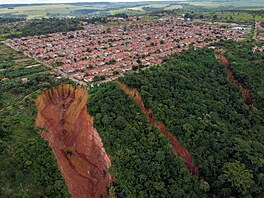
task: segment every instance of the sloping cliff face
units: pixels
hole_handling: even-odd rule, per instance
[[[142,98],[140,94],[136,89],[132,89],[128,87],[123,83],[119,83],[120,87],[124,92],[133,97],[136,102],[141,109],[145,114],[147,119],[151,125],[152,125],[156,128],[160,129],[161,133],[168,139],[173,148],[174,153],[182,158],[187,169],[194,175],[199,176],[198,168],[195,165],[192,159],[191,155],[188,151],[171,132],[166,129],[165,125],[161,122],[157,122],[153,113],[152,114],[152,109],[147,109],[144,104]]]
[[[253,102],[250,92],[250,90],[246,88],[236,80],[234,75],[229,65],[229,62],[227,58],[221,54],[217,54],[216,57],[217,60],[224,65],[225,65],[227,72],[229,81],[241,90],[244,100],[246,104],[251,105],[254,107],[257,105]]]
[[[71,85],[65,84],[53,88],[41,94],[37,99],[36,104],[38,111],[37,117],[35,123],[36,126],[45,128],[47,130],[41,132],[42,137],[48,140],[50,146],[57,159],[61,172],[67,183],[69,191],[73,197],[83,198],[88,197],[92,198],[101,196],[108,197],[107,192],[107,187],[110,180],[110,176],[108,173],[108,169],[111,164],[109,159],[105,151],[101,140],[96,130],[93,126],[93,118],[87,112],[86,106],[87,94],[84,88],[73,88]]]

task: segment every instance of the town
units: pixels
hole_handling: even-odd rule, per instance
[[[154,21],[148,21],[140,20],[139,22],[131,21],[124,23],[118,23],[115,25],[89,24],[85,24],[84,30],[79,30],[66,32],[54,33],[46,35],[22,37],[21,38],[8,39],[4,42],[13,48],[22,51],[29,56],[34,58],[42,63],[51,67],[62,77],[67,77],[82,82],[92,82],[102,80],[111,80],[123,74],[124,72],[154,65],[161,64],[166,56],[186,50],[190,47],[198,48],[202,48],[209,44],[223,40],[231,39],[236,40],[241,40],[248,31],[241,27],[228,26],[219,24],[205,23],[196,24],[196,22],[180,17],[167,17]]]

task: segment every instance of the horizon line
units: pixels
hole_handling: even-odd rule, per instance
[[[78,1],[64,0],[60,2],[61,1],[51,1],[47,0],[50,2],[30,2],[26,3],[25,1],[20,3],[21,2],[13,2],[15,3],[10,2],[6,3],[1,3],[0,1],[0,6],[3,5],[29,5],[50,4],[69,4],[86,3],[119,3],[136,2],[183,2],[188,0],[120,0],[110,0],[106,1],[102,0],[95,0],[91,1],[87,0],[81,1],[80,0]]]

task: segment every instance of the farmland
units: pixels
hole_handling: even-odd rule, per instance
[[[26,6],[16,7],[12,9],[4,8],[0,8],[0,14],[4,14],[21,15],[25,15],[29,17],[27,18],[37,18],[48,17],[48,14],[51,14],[56,13],[66,15],[70,15],[71,12],[81,7],[69,5],[63,4],[56,4],[54,5],[42,5],[36,6],[38,5],[30,6]]]
[[[264,9],[264,4],[260,0],[250,1],[251,2],[237,1],[226,2],[220,1],[204,1],[200,2],[194,1],[181,1],[177,2],[173,1],[159,2],[144,2],[108,3],[104,2],[100,3],[83,3],[61,4],[44,4],[22,5],[8,6],[0,5],[0,17],[25,17],[29,19],[39,18],[58,17],[65,17],[88,16],[104,16],[106,15],[124,13],[130,15],[135,15],[145,13],[161,11],[170,11],[174,10],[186,12],[187,11],[208,11],[231,10],[259,10]]]

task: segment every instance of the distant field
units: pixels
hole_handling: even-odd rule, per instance
[[[187,2],[190,4],[196,6],[200,6],[208,8],[216,8],[220,6],[224,6],[228,4],[228,3],[211,2]]]
[[[198,14],[209,16],[217,15],[218,18],[222,18],[221,17],[229,19],[232,18],[236,21],[238,22],[241,21],[253,21],[255,20],[260,21],[264,21],[264,16],[262,15],[256,15],[254,19],[254,15],[251,14],[244,11],[238,12],[225,11],[221,12],[202,12]]]
[[[230,9],[234,10],[238,9],[243,10],[259,10],[264,9],[264,4],[263,0],[257,0],[246,2],[240,2],[242,1],[234,2],[227,1],[225,2],[216,2],[210,1],[196,2],[186,0],[188,1],[166,2],[146,2],[106,3],[98,3],[76,4],[48,4],[40,5],[18,6],[13,7],[15,8],[0,7],[0,16],[11,17],[15,16],[26,17],[30,19],[35,18],[59,17],[82,16],[101,16],[109,13],[112,14],[126,13],[124,14],[134,15],[162,10],[168,11],[176,9],[181,9],[185,12],[187,11],[230,10]],[[93,13],[93,10],[98,11]]]
[[[142,9],[141,11],[138,7],[138,9],[128,8],[125,8],[121,9],[108,11],[111,12],[109,13],[113,15],[116,14],[124,13],[129,15],[140,14],[144,13],[146,12]]]
[[[223,7],[231,9],[231,8],[238,9],[242,8],[245,9],[264,9],[264,1],[261,2],[261,0],[257,0],[253,1],[246,1],[248,2],[235,1],[229,2],[231,1],[225,2],[214,2],[210,1],[206,2],[207,1],[199,2],[185,1],[181,3],[188,3],[195,6],[200,6],[205,8],[214,9]]]
[[[9,13],[16,15],[23,14],[27,15],[29,19],[30,18],[35,18],[48,17],[47,13],[61,13],[61,12],[65,14],[70,13],[71,10],[74,10],[79,8],[75,6],[60,4],[62,5],[57,4],[59,5],[49,5],[33,6],[29,6],[15,7],[14,9],[0,8],[0,14]]]
[[[164,10],[171,10],[178,9],[182,9],[182,5],[181,5],[174,4],[170,5],[164,8]]]
[[[144,12],[143,7],[145,6],[136,6],[138,7],[134,7],[128,8],[131,10],[140,11]]]
[[[145,13],[144,7],[149,8],[158,8],[162,9],[165,8],[171,4],[165,3],[152,3],[154,4],[150,4],[139,6],[131,7],[115,10],[111,10],[110,13],[113,14],[123,13],[130,14],[136,14]]]
[[[92,5],[90,6],[77,6],[69,4],[53,4],[51,5],[29,6],[16,7],[13,9],[4,8],[0,8],[0,15],[3,14],[9,14],[7,13],[14,15],[27,15],[29,19],[30,18],[42,18],[49,17],[49,14],[58,14],[64,16],[71,16],[73,11],[81,9],[91,9],[89,10],[96,9],[105,9],[105,6],[96,6],[96,7]]]
[[[155,4],[151,4],[147,6],[144,7],[160,8],[163,8],[170,5],[171,4],[165,3],[161,3],[157,4],[159,3],[153,3]]]

